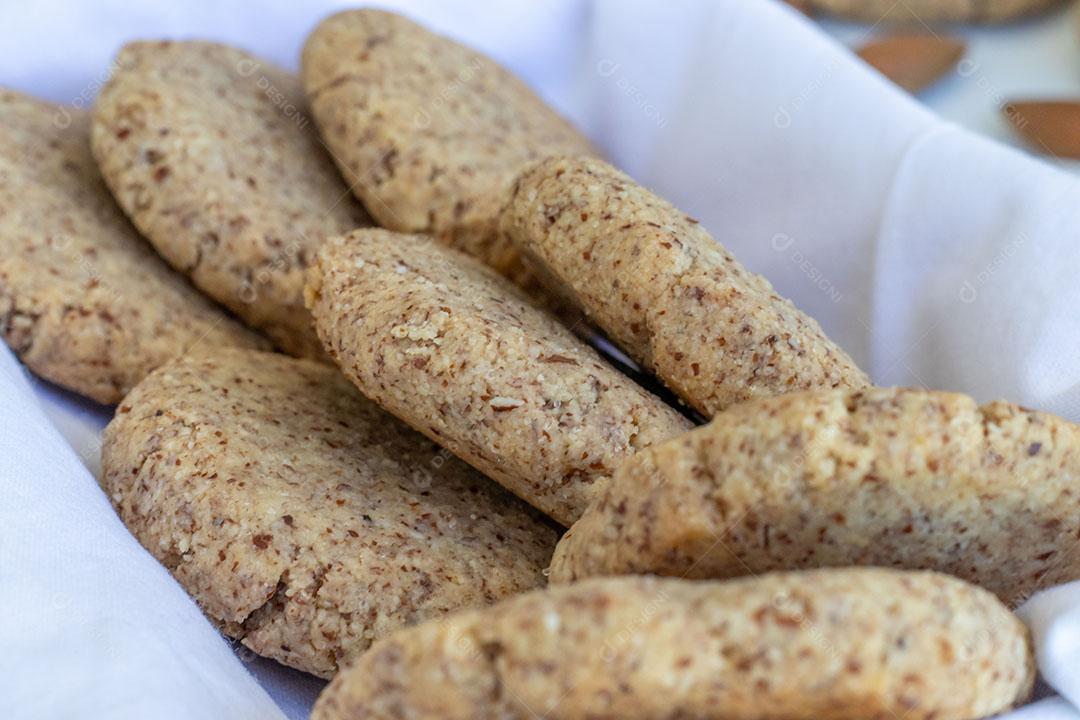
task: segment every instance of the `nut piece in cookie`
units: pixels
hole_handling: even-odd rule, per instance
[[[155,367],[192,349],[229,346],[270,347],[260,336],[246,329],[195,290],[156,255],[117,208],[94,163],[89,146],[90,118],[84,111],[46,103],[12,91],[0,90],[0,331],[7,343],[32,372],[100,403],[115,403]]]
[[[929,22],[1003,22],[1028,16],[1061,4],[1063,0],[905,0],[899,3],[892,0],[806,0],[811,8],[849,19],[872,23],[895,22],[922,25]]]
[[[281,349],[296,356],[319,357],[322,351],[302,299],[304,271],[324,239],[372,223],[359,203],[352,198],[319,140],[297,78],[240,50],[214,43],[192,42],[137,42],[126,45],[116,58],[114,72],[97,99],[93,119],[92,146],[103,175],[123,209],[161,254],[198,287],[270,337]]]
[[[645,450],[621,466],[600,498],[560,542],[552,566],[552,581],[561,582],[593,575],[648,573],[697,578],[719,578],[776,570],[826,566],[875,565],[932,569],[955,575],[993,591],[1009,605],[1017,605],[1038,589],[1080,577],[1080,490],[1080,427],[1056,417],[997,401],[980,407],[967,395],[900,388],[795,394],[738,405],[717,416],[711,423],[684,436]]]
[[[325,364],[250,351],[225,351],[215,355],[184,358],[161,368],[132,390],[105,431],[102,456],[103,484],[128,528],[174,575],[213,620],[255,652],[327,678],[377,639],[406,625],[494,602],[538,586],[557,534],[540,515],[495,484],[367,401],[334,369]]]
[[[322,342],[346,374],[365,395],[560,522],[568,525],[578,518],[620,462],[642,448],[685,432],[692,424],[682,415],[614,369],[552,316],[530,304],[519,290],[486,266],[427,237],[368,228],[327,242],[309,273],[308,298]]]
[[[517,180],[501,217],[501,231],[570,290],[586,313],[633,357],[703,415],[710,416],[737,402],[801,390],[836,387],[865,387],[869,379],[840,348],[826,337],[818,324],[777,293],[766,279],[747,270],[697,222],[604,162],[587,158],[553,158],[532,166]]]
[[[428,233],[478,258],[525,286],[533,284],[514,247],[498,239],[496,228],[499,207],[515,176],[525,164],[550,155],[592,154],[596,151],[574,128],[531,91],[525,83],[487,57],[392,13],[364,8],[342,12],[323,21],[308,38],[303,51],[302,76],[313,115],[346,180],[382,226],[398,231]]]
[[[529,720],[542,717],[562,720],[688,718],[703,720],[855,720],[901,718],[908,720],[968,720],[996,714],[1026,699],[1033,684],[1034,664],[1027,630],[992,594],[956,579],[935,573],[862,568],[774,574],[727,582],[700,582],[655,578],[605,578],[533,592],[490,607],[411,628],[381,641],[331,682],[315,704],[312,720],[346,720],[354,718],[408,718],[412,720]]]

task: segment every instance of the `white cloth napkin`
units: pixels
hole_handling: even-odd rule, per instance
[[[982,399],[1001,397],[1080,420],[1080,287],[1080,188],[1071,175],[950,125],[882,80],[800,15],[770,0],[682,0],[666,3],[615,0],[483,3],[404,0],[390,4],[505,61],[579,124],[620,166],[697,217],[748,266],[768,276],[779,290],[811,314],[880,382],[962,390]],[[275,717],[268,700],[168,576],[125,534],[91,479],[38,414],[6,355],[0,352],[0,426],[5,431],[0,442],[0,599],[8,600],[0,617],[0,698],[14,698],[15,715],[25,717]],[[33,5],[0,4],[0,82],[60,101],[88,103],[120,41],[140,37],[208,37],[234,43],[293,68],[305,34],[321,17],[343,4],[334,0],[270,1],[256,12],[240,0],[138,6],[123,0],[101,0],[94,4],[41,0]],[[1042,677],[1061,694],[1014,713],[1025,720],[1080,719],[1069,701],[1080,704],[1080,584],[1037,594],[1020,612],[1034,631]],[[92,468],[104,412],[43,385],[36,391],[50,417]],[[246,664],[290,718],[304,716],[320,683],[262,660]],[[996,93],[992,78],[976,67],[960,80]]]
[[[91,475],[39,409],[20,366],[5,347],[0,354],[0,479],[3,483],[0,525],[0,698],[6,718],[155,718],[183,720],[193,717],[271,719],[283,717],[280,710],[234,657],[226,643],[172,578],[125,530]]]

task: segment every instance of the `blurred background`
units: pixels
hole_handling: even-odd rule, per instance
[[[968,24],[915,24],[907,26],[904,31],[961,39],[965,45],[963,58],[938,81],[917,94],[918,99],[945,118],[992,138],[1046,156],[1043,148],[1024,140],[1006,118],[1004,108],[1007,103],[1018,100],[1080,100],[1080,4],[1068,2],[1050,11],[1017,21],[991,26]],[[872,25],[818,18],[821,27],[837,40],[854,49],[897,30],[884,24]],[[1053,164],[1080,172],[1080,161],[1047,157]],[[1075,132],[1080,136],[1080,123]]]

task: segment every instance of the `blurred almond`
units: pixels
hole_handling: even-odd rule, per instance
[[[965,46],[963,42],[954,38],[929,35],[897,35],[872,40],[857,51],[858,56],[902,88],[914,94],[931,85],[955,67],[964,54]]]
[[[1004,114],[1019,132],[1024,137],[1034,146],[1042,151],[1059,157],[1080,159],[1080,101],[1017,101],[1007,103],[1003,109]]]
[[[810,16],[814,13],[810,3],[809,0],[783,0],[788,4],[805,15]]]

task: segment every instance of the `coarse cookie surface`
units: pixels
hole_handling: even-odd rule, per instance
[[[128,528],[169,570],[223,630],[260,654],[326,678],[374,640],[409,624],[490,603],[539,586],[557,533],[541,516],[483,476],[368,402],[333,368],[318,362],[250,351],[224,351],[212,356],[189,357],[162,367],[132,390],[105,431],[102,456],[103,484]]]
[[[361,8],[340,13],[323,21],[308,38],[303,51],[302,76],[315,118],[346,180],[382,226],[400,231],[428,233],[480,259],[523,285],[531,284],[514,246],[502,241],[495,232],[499,207],[516,174],[525,164],[549,155],[592,154],[596,151],[573,127],[540,99],[526,84],[489,58],[393,13]]]
[[[130,225],[112,199],[95,166],[89,147],[90,120],[86,112],[39,101],[17,92],[0,90],[0,329],[6,342],[27,366],[38,375],[100,403],[114,403],[156,366],[193,348],[231,346],[268,347],[263,339],[247,330],[169,269]]]
[[[162,255],[198,287],[270,337],[282,349],[295,356],[320,357],[321,349],[302,297],[304,271],[324,239],[372,223],[359,203],[352,197],[317,136],[297,78],[238,49],[209,42],[162,42],[130,42],[116,57],[114,73],[99,95],[93,117],[92,147],[104,177],[121,206]]]
[[[519,290],[486,266],[427,237],[368,228],[326,243],[309,273],[309,302],[323,343],[345,373],[365,395],[563,524],[574,522],[620,462],[635,451],[689,430],[690,421],[606,363],[598,354],[547,313],[531,305]]]
[[[900,2],[893,0],[807,0],[808,5],[812,8],[850,19],[874,23],[882,21],[911,23],[945,21],[1001,22],[1026,16],[1060,4],[1063,0],[904,0]]]
[[[968,720],[998,713],[1027,698],[1035,675],[1027,629],[988,592],[941,574],[864,568],[772,574],[724,583],[652,578],[605,578],[533,592],[490,607],[415,627],[383,640],[333,680],[316,703],[312,720],[406,717],[415,720],[531,719],[541,717],[553,720],[692,718],[724,720],[896,720]]]
[[[806,389],[868,386],[868,378],[839,347],[826,338],[818,323],[778,295],[766,279],[747,270],[696,221],[603,161],[587,158],[550,158],[529,168],[516,182],[501,216],[501,231],[570,290],[586,313],[628,353],[707,418],[737,402]]]
[[[827,566],[876,565],[940,570],[985,587],[1015,607],[1038,589],[1080,578],[1080,428],[1057,417],[998,401],[980,407],[968,396],[936,391],[878,388],[862,391],[828,391],[783,396],[735,406],[694,432],[642,452],[621,466],[601,497],[560,542],[551,566],[553,583],[594,575],[648,573],[698,578],[728,577],[774,570]]]

